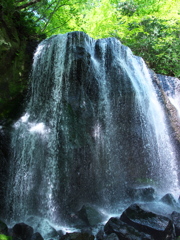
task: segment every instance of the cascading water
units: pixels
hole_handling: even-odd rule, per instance
[[[171,103],[175,108],[177,112],[178,117],[180,118],[180,93],[179,95],[180,89],[180,83],[179,79],[171,77],[169,77],[162,75],[158,75],[159,80],[161,84],[161,86],[166,93]]]
[[[31,79],[31,96],[24,115],[14,126],[12,134],[12,155],[8,189],[7,213],[13,219],[21,219],[32,214],[46,217],[55,222],[73,211],[77,210],[83,203],[92,203],[105,208],[116,204],[126,198],[126,189],[130,186],[146,182],[153,184],[161,191],[176,191],[179,187],[178,179],[177,158],[169,134],[169,130],[166,124],[166,117],[153,85],[149,71],[141,58],[132,55],[131,51],[114,38],[94,40],[81,31],[66,34],[54,36],[40,43],[35,53]]]

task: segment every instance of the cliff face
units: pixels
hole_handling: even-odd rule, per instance
[[[157,78],[156,84],[144,62],[141,58],[134,56],[130,50],[114,38],[94,40],[82,32],[73,32],[67,34],[54,36],[40,43],[34,57],[33,67],[31,77],[31,96],[25,109],[25,113],[14,126],[11,141],[12,154],[8,187],[7,205],[12,207],[12,211],[6,214],[14,219],[23,218],[26,214],[32,215],[37,213],[54,221],[59,221],[70,213],[75,211],[85,203],[90,203],[107,208],[114,207],[126,198],[129,187],[150,184],[154,185],[161,191],[168,192],[175,191],[179,186],[179,171],[176,163],[180,160],[172,140],[173,136],[169,122],[165,105],[171,95],[176,98],[172,87],[169,91],[169,96],[165,97],[165,91]]]
[[[36,46],[36,42],[31,40],[29,36],[24,33],[24,29],[17,25],[18,19],[20,16],[16,13],[10,17],[4,13],[0,17],[0,76],[0,125],[3,121],[10,122],[14,119],[18,118],[20,109],[27,89],[27,85],[30,71],[31,67],[33,53]]]
[[[158,91],[161,96],[161,101],[163,102],[164,110],[165,108],[168,124],[172,131],[172,137],[179,145],[180,143],[180,79],[173,77],[157,74],[153,73],[153,76],[154,84]]]

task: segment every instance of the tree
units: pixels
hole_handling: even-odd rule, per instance
[[[3,2],[0,3],[2,10],[2,15],[7,18],[11,19],[18,14],[21,18],[20,22],[21,26],[26,26],[28,30],[30,28],[34,30],[37,34],[44,34],[48,36],[58,33],[67,32],[70,28],[68,24],[70,20],[74,19],[74,22],[79,17],[79,13],[83,7],[87,0],[0,0]]]
[[[180,7],[178,1],[166,1],[158,0],[160,1],[153,0],[145,1],[143,0],[123,1],[121,4],[117,3],[117,15],[121,17],[119,22],[123,27],[123,31],[124,35],[120,35],[117,31],[115,36],[120,39],[123,43],[131,48],[135,54],[143,57],[146,61],[148,65],[158,73],[174,76],[180,77],[180,71],[179,67],[180,61],[179,53],[180,49],[180,14],[179,16]]]
[[[135,54],[143,57],[148,65],[158,73],[180,77],[180,72],[179,68],[180,62],[179,56],[180,46],[180,14],[179,16],[180,8],[179,1],[175,0],[147,0],[149,1],[141,0],[95,0],[86,3],[88,8],[84,9],[80,19],[81,25],[74,25],[74,30],[80,30],[84,31],[94,38],[110,37],[110,36],[118,38],[122,43],[130,47]]]
[[[23,35],[44,34],[48,37],[53,34],[64,33],[77,30],[85,32],[94,38],[115,37],[119,39],[124,44],[130,47],[135,54],[142,56],[150,67],[159,73],[180,77],[180,72],[179,67],[180,61],[179,57],[180,43],[180,7],[179,0],[147,0],[62,0],[1,0],[1,4],[3,11],[9,11],[9,15],[17,16],[19,13],[19,18],[15,17],[14,18],[19,28],[23,29]]]

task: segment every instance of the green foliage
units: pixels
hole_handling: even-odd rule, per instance
[[[15,1],[11,0],[2,0],[0,4],[0,18],[1,22],[6,25],[6,28],[13,29],[11,28],[16,28],[21,38],[27,38],[36,34],[37,30],[36,28],[36,24],[33,19],[33,15],[31,12],[27,11],[19,11],[16,7]]]
[[[72,27],[68,24],[72,19],[77,22],[81,13],[81,9],[84,9],[84,4],[88,1],[86,0],[38,0],[3,0],[0,4],[2,7],[2,12],[5,19],[7,23],[8,19],[13,19],[16,23],[17,26],[21,26],[23,29],[23,31],[26,35],[26,32],[31,36],[35,34],[39,35],[44,34],[48,36],[61,32],[61,33],[69,31]]]
[[[173,76],[180,77],[180,68],[179,70],[180,60],[179,54],[180,48],[180,6],[179,1],[173,0],[163,1],[165,0],[151,0],[147,1],[143,0],[129,0],[125,1],[107,0],[95,1],[93,1],[93,8],[87,8],[90,9],[85,11],[81,22],[81,27],[77,30],[83,30],[95,38],[110,37],[110,36],[118,38],[122,43],[130,47],[135,54],[144,58],[149,67],[159,73]]]
[[[112,31],[113,23],[116,21],[115,10],[112,4],[110,4],[109,0],[103,0],[99,1],[93,0],[95,1],[91,1],[91,3],[87,3],[86,10],[84,10],[84,14],[82,18],[81,19],[81,24],[78,30],[81,30],[85,32],[94,38],[105,38],[110,36],[110,32]]]
[[[8,19],[12,19],[23,36],[38,36],[42,34],[48,37],[53,34],[64,33],[77,30],[85,32],[94,38],[115,37],[119,39],[124,44],[130,47],[136,55],[142,56],[148,65],[158,73],[165,74],[173,76],[180,77],[180,72],[179,67],[180,61],[179,57],[180,45],[180,7],[179,0],[130,0],[1,0],[0,7],[3,18],[10,22]]]
[[[12,237],[11,236],[7,236],[3,234],[0,234],[0,240],[12,240]]]
[[[120,2],[117,4],[116,9],[122,16],[126,16],[131,17],[137,10],[138,9],[138,5],[136,4],[135,3],[133,0],[129,0],[131,1]]]
[[[79,27],[80,23],[79,20],[80,22],[81,13],[83,9],[86,2],[86,0],[71,1],[67,0],[58,0],[60,1],[56,1],[56,5],[57,6],[53,5],[46,10],[44,16],[46,16],[44,19],[44,24],[42,24],[42,29],[40,30],[44,32],[49,36],[53,35],[51,34],[61,33],[65,33],[69,31],[73,31]]]
[[[179,53],[180,49],[180,38],[179,40],[180,28],[178,30],[179,20],[170,21],[165,19],[161,19],[153,16],[148,16],[139,21],[129,22],[127,29],[129,30],[129,34],[121,39],[122,42],[127,45],[133,50],[135,54],[143,57],[149,66],[151,68],[157,72],[162,74],[175,76],[180,77],[179,65],[180,63]],[[116,37],[120,38],[119,36]]]

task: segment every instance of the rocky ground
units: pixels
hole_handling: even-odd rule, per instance
[[[78,212],[70,214],[68,222],[70,226],[74,228],[73,232],[64,231],[55,229],[47,220],[37,217],[30,217],[27,220],[28,223],[17,223],[10,229],[4,222],[0,221],[0,240],[79,240],[91,240],[95,239],[100,240],[176,240],[180,239],[180,205],[178,201],[176,201],[172,194],[167,194],[159,200],[155,197],[155,190],[149,186],[145,188],[141,188],[131,189],[130,194],[131,200],[133,203],[122,212],[119,217],[112,217],[104,224],[102,224],[107,216],[98,211],[95,207],[88,205],[84,205]]]

